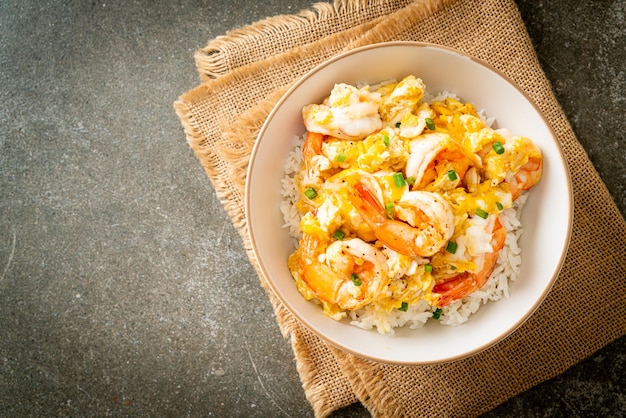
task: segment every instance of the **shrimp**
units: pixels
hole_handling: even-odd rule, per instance
[[[435,307],[442,308],[453,302],[460,299],[484,286],[494,269],[497,261],[499,252],[504,246],[506,235],[506,230],[497,216],[492,231],[492,238],[491,243],[492,251],[484,254],[482,269],[475,273],[467,271],[453,277],[437,283],[433,287],[432,292],[436,298]]]
[[[304,164],[306,169],[310,171],[313,169],[314,163],[314,157],[320,155],[322,151],[322,147],[325,135],[319,133],[311,132],[307,132],[305,140],[303,146],[302,151]]]
[[[368,188],[361,183],[356,183],[354,187],[354,193],[349,195],[350,201],[366,222],[372,228],[377,239],[393,250],[401,254],[417,257],[427,257],[436,253],[445,245],[454,232],[453,213],[449,203],[435,193],[422,191],[406,192],[395,205],[396,214],[400,220],[394,219],[388,219],[384,208]]]
[[[314,132],[307,132],[302,149],[302,155],[306,176],[303,177],[302,183],[307,186],[320,185],[323,181],[323,173],[332,168],[332,164],[328,157],[322,152],[324,143],[329,137],[326,135]]]
[[[438,133],[432,133],[423,135],[410,143],[410,155],[405,168],[406,176],[415,178],[414,189],[422,189],[434,182],[434,189],[444,188],[445,189],[454,188],[464,176],[473,161],[472,156],[466,153],[448,134]],[[456,180],[451,180],[448,174],[448,170],[453,170],[456,174]],[[447,183],[451,183],[448,187],[442,187]]]
[[[492,187],[503,181],[508,184],[514,201],[524,190],[528,190],[538,183],[542,174],[542,155],[540,150],[530,139],[520,136],[513,136],[508,132],[504,130],[497,131],[505,140],[499,153],[492,150],[487,153],[484,158],[484,170],[486,178],[491,181]]]
[[[360,139],[382,128],[382,121],[379,114],[379,107],[381,103],[380,93],[371,93],[368,87],[360,88],[341,83],[335,85],[329,97],[321,104],[313,104],[305,106],[302,111],[303,119],[305,126],[308,131],[332,136],[341,139]]]
[[[354,238],[341,241],[334,241],[323,251],[324,244],[312,235],[304,234],[300,246],[300,266],[301,278],[318,299],[325,305],[325,309],[332,310],[327,304],[338,306],[341,310],[356,310],[370,303],[379,296],[389,282],[388,270],[384,254],[373,246],[358,238]]]
[[[519,170],[506,181],[509,185],[510,191],[512,195],[512,200],[517,199],[523,191],[528,190],[538,183],[542,174],[542,158],[530,158],[528,162],[522,166]]]

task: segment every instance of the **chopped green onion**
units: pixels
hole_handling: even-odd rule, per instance
[[[395,184],[397,188],[401,188],[405,186],[406,184],[405,180],[402,173],[394,173],[393,175],[393,179]]]
[[[452,271],[453,269],[453,271],[457,269],[458,268],[454,265],[451,265],[449,266]]]
[[[496,154],[503,154],[505,150],[504,149],[503,144],[497,141],[493,143],[492,147]]]
[[[336,230],[333,234],[333,237],[338,240],[343,240],[343,239],[345,236],[346,235],[344,231],[340,230]]]
[[[458,246],[458,244],[452,241],[449,241],[446,248],[446,251],[452,254],[455,254],[457,250]]]
[[[408,308],[408,303],[406,302],[402,302],[401,306],[402,307],[398,308],[401,312],[402,311],[406,312]]]
[[[428,263],[424,265],[424,268],[425,272],[429,273],[432,272],[432,264]]]
[[[442,310],[441,308],[437,308],[433,313],[432,315],[433,319],[437,319],[436,320],[440,319],[441,313],[442,315]]]
[[[450,170],[448,170],[447,174],[450,181],[454,181],[458,179],[457,173],[452,169]]]
[[[393,211],[394,207],[395,207],[394,202],[389,202],[385,204],[385,212],[388,219],[393,219],[394,215]]]
[[[504,209],[503,205],[499,202],[496,202],[496,206],[498,210],[502,211]]]
[[[304,193],[307,198],[312,200],[313,199],[318,195],[315,189],[311,187],[307,189],[306,189]]]
[[[395,125],[396,128],[400,128],[401,124],[400,122],[397,122]]]
[[[344,162],[346,159],[346,155],[344,154],[338,154],[335,159],[335,161],[340,162]]]
[[[388,135],[383,135],[382,138],[383,144],[387,147],[391,146],[390,145],[390,139]]]
[[[488,215],[489,215],[487,212],[480,208],[477,208],[475,212],[477,216],[478,216],[483,219],[487,219]]]
[[[411,185],[415,183],[416,179],[415,177],[409,176],[411,177],[407,177],[405,180],[408,185]]]
[[[432,118],[425,118],[425,122],[428,129],[431,130],[435,130],[436,128],[435,124]]]
[[[354,285],[356,286],[360,286],[362,285],[362,281],[357,274],[353,273],[351,276],[351,279]]]

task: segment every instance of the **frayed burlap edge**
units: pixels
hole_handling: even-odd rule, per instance
[[[434,14],[452,4],[458,0],[424,0],[414,2],[390,16],[383,22],[363,35],[362,37],[346,46],[345,50],[353,49],[362,46],[394,40],[402,40],[399,34],[406,32],[408,28],[416,24],[423,19]]]
[[[222,76],[238,68],[266,59],[268,51],[279,50],[286,51],[295,47],[300,47],[332,34],[353,28],[370,20],[379,18],[409,4],[412,0],[336,0],[332,3],[317,3],[297,14],[274,16],[231,31],[210,41],[206,46],[196,51],[194,57],[201,80],[205,81]],[[298,36],[281,36],[282,32],[292,35],[296,28]],[[362,13],[366,9],[370,14]],[[281,43],[277,49],[276,42]]]

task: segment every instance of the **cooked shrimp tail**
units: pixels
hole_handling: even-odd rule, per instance
[[[313,158],[316,156],[321,154],[324,137],[324,135],[319,133],[311,132],[307,132],[305,140],[302,151],[303,153],[303,158],[306,170],[311,170],[313,163]]]
[[[333,242],[323,251],[321,243],[311,235],[305,234],[301,240],[300,259],[301,278],[318,299],[327,304],[335,305],[344,310],[352,310],[357,309],[373,301],[383,290],[389,281],[387,271],[386,258],[384,254],[369,244],[357,238]]]
[[[538,183],[542,175],[542,158],[533,158],[520,168],[520,170],[507,181],[513,200],[517,199],[523,191],[528,190]]]
[[[407,192],[396,204],[398,215],[403,217],[403,220],[389,219],[382,204],[367,187],[360,183],[354,185],[354,192],[350,196],[350,201],[366,222],[372,228],[377,239],[391,249],[403,255],[425,257],[433,255],[443,247],[451,236],[454,230],[452,209],[449,204],[435,193],[425,192]]]
[[[436,307],[442,308],[457,300],[459,300],[484,286],[494,270],[498,257],[500,251],[504,246],[506,235],[506,231],[499,219],[497,217],[493,228],[491,244],[493,251],[485,254],[483,267],[479,272],[475,273],[465,272],[434,285],[432,291],[437,297]]]

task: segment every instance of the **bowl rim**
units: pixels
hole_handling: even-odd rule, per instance
[[[250,157],[246,175],[244,200],[246,225],[252,249],[259,269],[266,279],[265,281],[276,297],[295,318],[310,331],[334,347],[363,359],[385,364],[410,366],[444,364],[468,358],[496,345],[508,338],[528,320],[545,300],[547,295],[552,289],[563,267],[568,251],[571,239],[573,224],[573,188],[568,163],[561,144],[551,124],[539,107],[521,87],[509,76],[489,63],[485,60],[448,46],[428,42],[412,41],[388,41],[363,46],[339,53],[313,67],[293,82],[276,103],[266,118],[256,138]],[[324,68],[351,55],[378,48],[385,48],[395,46],[405,46],[440,49],[466,58],[494,73],[508,83],[523,96],[543,121],[559,153],[559,160],[566,174],[565,179],[567,186],[567,225],[562,250],[552,275],[546,282],[546,286],[527,311],[502,333],[472,349],[438,360],[417,360],[413,361],[391,360],[381,356],[375,356],[356,351],[319,331],[306,317],[293,308],[277,284],[272,280],[270,275],[258,254],[257,241],[250,226],[251,212],[250,193],[251,175],[262,137],[281,106],[307,79]]]

